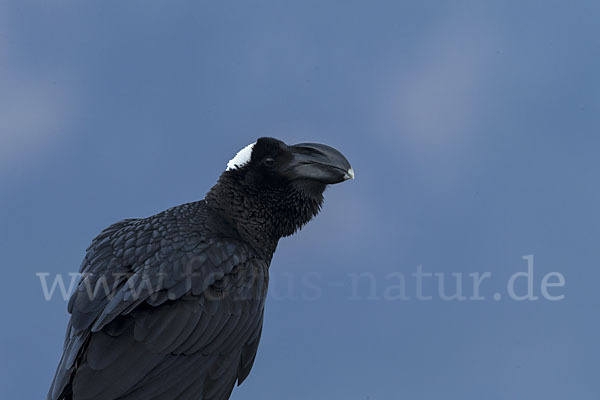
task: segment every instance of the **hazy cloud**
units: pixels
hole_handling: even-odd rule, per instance
[[[391,79],[386,90],[382,92],[379,105],[378,117],[383,125],[386,138],[410,146],[424,156],[437,156],[440,152],[457,151],[464,144],[477,120],[478,105],[485,94],[480,91],[481,83],[492,66],[485,52],[493,54],[493,44],[498,39],[483,26],[472,26],[465,28],[461,20],[454,20],[421,38],[421,49],[413,60],[398,60],[402,66],[397,68],[396,77]]]
[[[10,174],[13,167],[31,164],[45,153],[54,149],[61,137],[66,134],[68,124],[74,114],[75,94],[69,81],[63,74],[59,76],[61,85],[57,85],[57,75],[48,75],[33,71],[24,63],[20,63],[17,55],[11,51],[11,44],[6,38],[17,36],[8,32],[7,24],[0,23],[0,59],[0,85],[2,92],[0,99],[0,175]]]

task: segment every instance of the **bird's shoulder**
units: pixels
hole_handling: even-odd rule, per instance
[[[75,328],[99,330],[121,313],[126,313],[144,302],[155,306],[188,295],[199,295],[216,286],[228,285],[247,278],[247,274],[258,269],[263,270],[268,269],[268,263],[257,254],[251,245],[243,241],[233,226],[220,214],[205,204],[204,200],[177,206],[147,218],[123,220],[106,228],[92,242],[88,248],[80,269],[82,276],[76,291],[72,295],[68,307]]]
[[[179,205],[145,218],[125,219],[109,226],[94,238],[87,249],[80,268],[80,272],[90,272],[109,267],[106,261],[118,259],[125,264],[133,267],[142,263],[148,258],[154,255],[159,251],[164,254],[174,251],[189,251],[202,242],[227,241],[236,242],[243,242],[236,229],[229,223],[225,217],[207,205],[205,201],[200,201]]]

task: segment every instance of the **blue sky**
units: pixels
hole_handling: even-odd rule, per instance
[[[3,398],[43,398],[60,356],[67,318],[66,303],[58,294],[46,301],[37,273],[62,274],[77,271],[87,245],[102,228],[122,218],[147,216],[169,207],[202,198],[237,151],[260,136],[275,136],[289,143],[315,141],[330,144],[345,153],[356,171],[356,180],[327,189],[324,212],[296,236],[283,240],[274,258],[262,341],[251,377],[234,392],[233,399],[598,399],[597,362],[600,352],[598,240],[600,236],[599,138],[600,126],[600,6],[594,1],[418,2],[305,1],[301,2],[7,1],[0,3],[0,236],[3,270],[0,388]],[[464,293],[472,295],[469,273],[492,274],[480,287],[485,300],[445,301],[438,296],[435,277],[428,278],[422,289],[434,298],[419,302],[412,275],[420,265],[425,272],[445,274],[447,293],[453,293],[453,274],[462,274]],[[507,283],[514,273],[527,271],[526,255],[534,255],[534,301],[515,301],[508,296]],[[552,302],[541,295],[542,278],[553,271],[562,274],[566,285],[548,290],[565,298]],[[387,294],[399,273],[405,277],[408,300],[391,299]],[[517,279],[516,293],[527,291],[525,279]]]

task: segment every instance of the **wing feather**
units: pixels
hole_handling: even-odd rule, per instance
[[[252,247],[235,237],[213,235],[201,230],[203,221],[213,218],[200,204],[193,210],[167,211],[147,219],[122,221],[107,228],[96,237],[88,249],[81,267],[82,278],[68,305],[71,317],[63,355],[49,393],[48,399],[70,398],[72,392],[77,399],[181,399],[227,399],[235,382],[245,379],[253,362],[259,337],[268,277],[268,263],[257,256]]]

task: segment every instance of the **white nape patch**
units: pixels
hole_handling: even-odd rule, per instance
[[[235,156],[235,157],[228,162],[226,171],[237,169],[242,167],[250,161],[253,148],[256,142],[248,145],[239,151]]]

